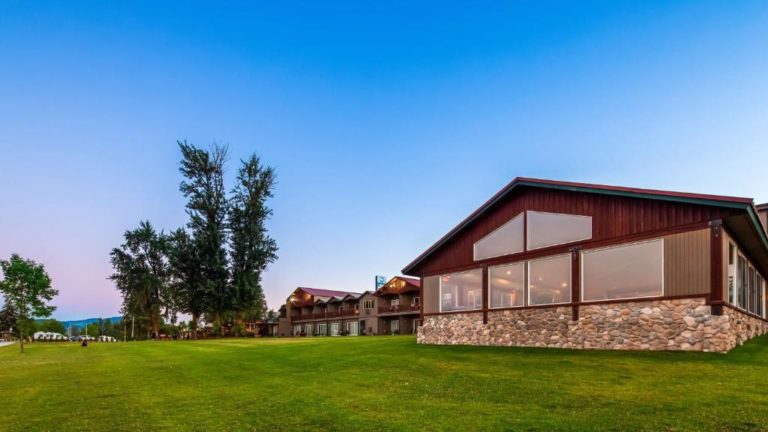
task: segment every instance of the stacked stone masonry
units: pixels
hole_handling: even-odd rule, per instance
[[[579,319],[573,322],[571,306],[544,308],[489,311],[487,324],[483,323],[483,312],[474,312],[426,316],[417,336],[418,344],[437,344],[486,345],[586,349],[698,351],[724,353],[753,337],[768,333],[768,322],[726,307],[720,316],[712,315],[705,298],[680,299],[587,305],[579,306]]]

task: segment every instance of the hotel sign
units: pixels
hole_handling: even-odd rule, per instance
[[[387,283],[386,278],[387,277],[378,275],[376,276],[375,277],[375,289],[377,290]]]

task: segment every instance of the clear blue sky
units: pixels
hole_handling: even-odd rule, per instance
[[[764,2],[510,2],[461,4],[449,2],[189,2],[35,2],[0,0],[0,257],[16,252],[46,264],[60,293],[56,317],[64,319],[117,314],[121,301],[109,281],[108,251],[121,242],[122,232],[146,218],[167,231],[185,223],[184,202],[179,191],[177,138],[206,146],[214,140],[229,144],[234,161],[255,151],[277,169],[279,179],[270,228],[280,247],[280,260],[269,269],[265,282],[269,305],[276,308],[296,285],[360,291],[372,288],[374,274],[391,276],[516,175],[743,196],[768,202],[768,3]]]

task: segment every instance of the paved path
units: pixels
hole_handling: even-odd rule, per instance
[[[0,342],[0,347],[11,345],[15,344],[13,343],[15,342]]]

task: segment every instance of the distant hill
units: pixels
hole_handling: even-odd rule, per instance
[[[61,321],[65,327],[69,327],[70,325],[73,327],[84,327],[89,324],[96,323],[101,319],[106,321],[108,320],[115,324],[123,319],[119,316],[114,317],[102,318],[92,318],[77,320]],[[46,319],[37,319],[36,322],[41,322],[46,321]]]

